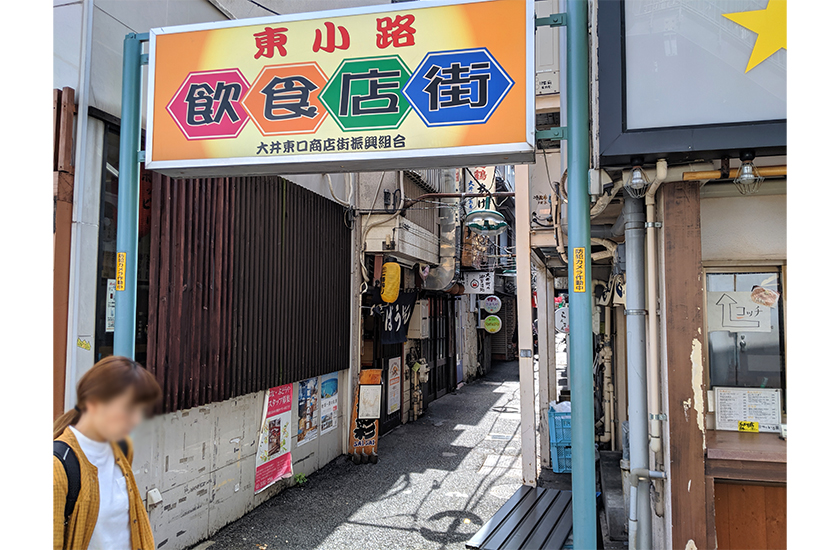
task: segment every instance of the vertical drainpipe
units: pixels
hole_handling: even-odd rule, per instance
[[[439,265],[431,270],[426,279],[424,287],[429,290],[447,290],[452,287],[458,274],[459,264],[457,257],[457,228],[458,224],[457,213],[460,198],[445,198],[440,201],[444,204],[439,208],[440,216],[440,224]],[[454,193],[459,191],[456,179],[456,169],[441,169],[441,191],[445,193]]]
[[[583,250],[584,288],[570,293],[570,377],[572,408],[572,439],[573,457],[572,464],[574,544],[576,548],[597,548],[594,419],[594,384],[592,371],[593,355],[590,226],[590,208],[587,176],[589,167],[589,49],[587,16],[588,0],[570,0],[567,4],[567,46],[568,146],[568,232],[569,260],[574,266],[575,250]]]
[[[625,224],[626,264],[626,295],[627,379],[630,461],[631,470],[649,470],[647,387],[646,367],[645,270],[645,219],[643,201],[625,195],[623,211]],[[649,499],[649,480],[643,479],[638,482],[638,488],[631,488],[631,508],[636,513],[630,515],[628,526],[629,546],[630,550],[647,550],[651,548],[651,519]]]
[[[117,257],[117,268],[119,273],[121,254],[124,254],[124,290],[117,289],[115,302],[114,355],[126,356],[133,359],[135,354],[138,231],[139,213],[139,174],[141,77],[142,67],[141,62],[142,42],[136,33],[128,33],[124,40],[122,86],[118,192]]]

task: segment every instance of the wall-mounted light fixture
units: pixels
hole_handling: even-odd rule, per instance
[[[757,193],[764,179],[760,174],[753,161],[755,157],[754,151],[742,151],[740,154],[740,159],[742,163],[733,182],[742,195],[752,195]]]
[[[647,190],[651,183],[645,171],[642,167],[643,159],[639,158],[635,158],[631,160],[633,166],[623,188],[629,196],[635,198],[643,198]]]

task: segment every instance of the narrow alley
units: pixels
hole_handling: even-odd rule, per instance
[[[344,455],[311,476],[305,484],[285,491],[195,548],[237,550],[288,548],[302,549],[385,548],[416,549],[464,549],[464,544],[521,485],[518,362],[496,362],[487,376],[431,403],[425,415],[416,422],[399,426],[380,440],[378,464],[355,465]]]

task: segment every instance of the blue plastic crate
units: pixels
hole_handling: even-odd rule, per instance
[[[552,444],[567,445],[571,445],[571,412],[557,412],[550,408],[548,410],[548,417],[550,436],[550,441]]]
[[[551,444],[551,456],[552,470],[556,473],[570,473],[572,468],[572,449],[570,445],[565,445]]]

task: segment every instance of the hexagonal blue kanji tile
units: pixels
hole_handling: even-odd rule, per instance
[[[403,90],[403,94],[427,126],[481,124],[487,121],[515,83],[485,47],[473,49],[429,53],[414,72]]]

